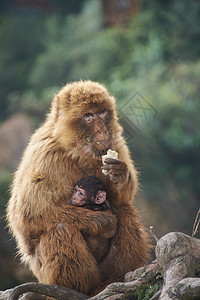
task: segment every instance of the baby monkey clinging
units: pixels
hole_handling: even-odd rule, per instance
[[[82,179],[78,181],[74,189],[74,191],[70,201],[70,205],[71,204],[75,206],[83,206],[86,208],[93,210],[104,210],[110,207],[106,198],[106,192],[105,187],[102,181],[98,178],[94,176],[90,176]]]

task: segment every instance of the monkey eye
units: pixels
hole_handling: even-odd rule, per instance
[[[106,108],[104,109],[100,112],[99,111],[99,115],[101,118],[105,118],[107,116],[108,112],[108,110]]]
[[[79,192],[79,196],[83,196],[84,194],[81,192]]]
[[[91,113],[90,113],[86,113],[88,114],[85,114],[83,118],[88,122],[90,122],[93,118],[94,120],[95,114]]]

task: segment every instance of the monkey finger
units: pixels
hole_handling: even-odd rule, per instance
[[[114,182],[116,185],[119,181],[119,176],[116,174],[111,174],[109,173],[110,180]]]
[[[118,176],[123,176],[123,172],[122,172],[118,170],[110,169],[112,170],[109,170],[107,171],[109,175]]]
[[[127,169],[127,167],[126,163],[120,160],[110,158],[106,158],[104,162],[106,166],[107,165],[112,165],[118,167],[116,166],[120,166],[120,168]]]
[[[122,171],[128,170],[127,169],[126,165],[120,165],[122,164],[118,165],[110,164],[106,164],[102,166],[101,169],[109,170],[112,169]]]
[[[107,158],[103,161],[107,164],[119,164],[123,162],[117,159],[109,158]]]
[[[107,174],[114,183],[120,183],[118,182],[122,180],[124,181],[126,180],[128,176],[128,172],[124,172],[120,170],[110,169],[111,170],[106,170]]]
[[[103,168],[102,166],[101,170],[102,168],[102,172],[106,175],[110,175],[109,176],[113,173],[113,170],[108,168]],[[115,172],[116,172],[116,171],[115,170]]]

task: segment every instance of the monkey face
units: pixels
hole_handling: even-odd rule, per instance
[[[90,164],[93,159],[101,160],[101,156],[107,153],[108,148],[117,149],[117,145],[121,139],[121,135],[122,129],[118,122],[115,101],[114,97],[111,96],[103,86],[97,83],[89,81],[84,82],[76,82],[71,84],[67,84],[55,97],[49,117],[50,122],[54,122],[53,127],[53,135],[56,139],[72,158],[73,159],[79,159],[84,166]]]
[[[98,184],[91,180],[90,184],[88,181],[89,177],[86,178],[82,179],[82,182],[85,183],[83,187],[83,185],[79,185],[79,183],[76,184],[73,194],[69,203],[75,206],[81,206],[81,207],[89,205],[100,204],[104,203],[106,200],[106,191],[101,189],[96,191],[97,188],[98,190]],[[87,184],[86,182],[87,180]]]
[[[82,126],[81,125],[83,132],[85,128],[85,132],[87,136],[88,135],[87,143],[89,140],[89,144],[97,153],[102,154],[102,152],[105,152],[109,148],[111,139],[111,133],[109,129],[109,125],[110,117],[108,109],[104,108],[100,110],[94,109],[94,108],[89,110],[86,114],[84,114],[80,122]]]
[[[75,206],[84,206],[86,204],[88,196],[87,195],[86,191],[82,188],[77,185],[76,185],[74,189],[74,192],[72,196],[71,201],[70,203]]]

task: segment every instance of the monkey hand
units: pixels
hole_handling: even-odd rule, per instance
[[[108,220],[107,218],[106,222],[108,223],[108,226],[104,227],[104,230],[102,230],[101,235],[101,237],[108,239],[106,238],[111,238],[116,234],[117,226],[117,219],[115,215],[109,211],[110,212],[106,212]],[[105,219],[105,216],[104,217]]]
[[[110,211],[102,212],[103,211],[99,212],[96,211],[95,222],[96,222],[97,226],[97,230],[96,233],[91,234],[94,235],[99,235],[104,238],[109,238],[113,237],[116,233],[117,225],[117,220],[115,215]],[[93,220],[94,222],[94,220],[91,216],[90,220]]]
[[[110,158],[106,158],[102,167],[102,170],[105,170],[110,179],[113,183],[117,184],[121,183],[124,184],[128,183],[129,177],[129,172],[127,166],[123,161],[116,159]]]

